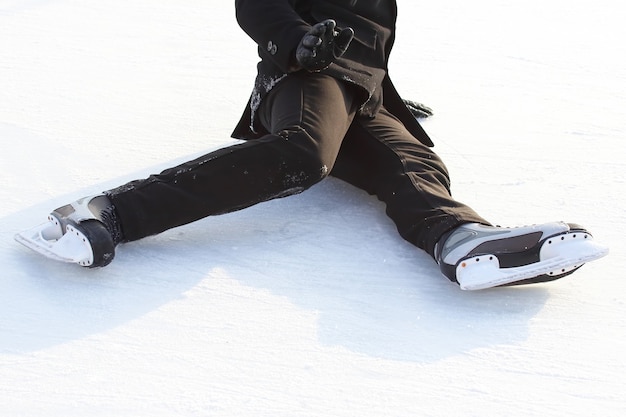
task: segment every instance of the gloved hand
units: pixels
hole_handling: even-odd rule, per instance
[[[406,106],[416,119],[422,118],[426,118],[433,115],[434,113],[432,109],[425,105],[411,100],[403,99],[403,101]]]
[[[296,60],[301,67],[311,72],[320,71],[328,67],[334,61],[343,55],[347,49],[354,36],[354,32],[352,28],[336,29],[336,22],[330,18],[314,25],[302,38],[296,50]]]

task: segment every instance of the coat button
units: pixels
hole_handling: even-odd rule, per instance
[[[271,41],[269,41],[267,45],[267,50],[271,55],[275,55],[277,51],[277,45],[275,44]]]

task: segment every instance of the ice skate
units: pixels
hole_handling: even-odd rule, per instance
[[[18,234],[14,237],[20,243],[49,258],[59,261],[74,263],[89,268],[106,266],[113,260],[115,252],[115,246],[122,241],[122,234],[115,210],[109,199],[103,194],[87,197],[56,209],[48,217],[48,222]]]
[[[561,222],[512,228],[495,227],[472,223],[462,225],[454,229],[442,238],[435,248],[435,256],[442,272],[450,279],[458,282],[462,290],[477,290],[499,286],[528,284],[555,280],[571,274],[585,263],[605,256],[609,249],[596,243],[588,232],[578,225]]]

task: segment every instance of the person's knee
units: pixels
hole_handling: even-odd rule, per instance
[[[280,138],[280,147],[283,153],[285,166],[290,173],[285,180],[296,183],[300,183],[307,188],[327,177],[332,169],[336,156],[333,152],[325,151],[321,145],[321,138],[315,138],[308,133],[305,129],[298,127],[297,128],[285,129],[277,133],[277,137]]]

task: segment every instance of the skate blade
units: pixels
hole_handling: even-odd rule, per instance
[[[583,233],[570,233],[547,239],[540,251],[540,261],[535,263],[518,267],[500,268],[498,257],[490,253],[466,259],[457,266],[457,279],[462,290],[479,290],[509,284],[543,275],[556,276],[568,273],[580,267],[586,263],[600,258],[608,254],[608,248],[594,242],[589,234]]]
[[[88,241],[82,232],[70,225],[66,226],[66,232],[63,233],[61,227],[56,219],[50,217],[48,222],[19,233],[15,235],[15,240],[30,249],[52,260],[69,263],[76,263],[86,267],[93,263],[93,255],[91,247]]]

